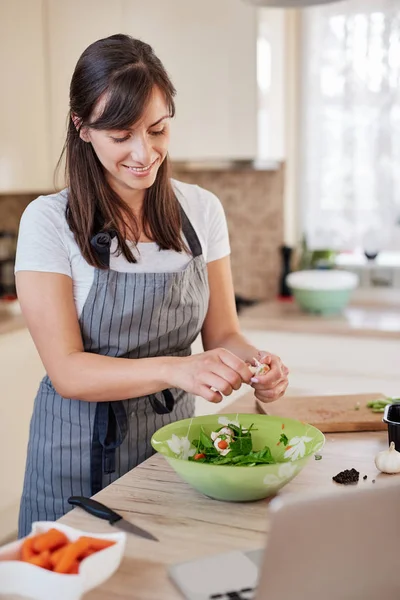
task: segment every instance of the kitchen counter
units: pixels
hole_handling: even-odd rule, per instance
[[[280,168],[281,164],[279,161],[233,160],[213,160],[211,161],[202,160],[198,161],[172,161],[172,169],[183,173],[218,172],[257,171],[276,171]]]
[[[167,569],[171,564],[221,552],[238,549],[249,550],[261,547],[265,544],[268,527],[268,500],[249,503],[227,503],[210,499],[200,494],[181,481],[162,456],[155,455],[97,494],[95,498],[114,509],[129,520],[153,533],[160,541],[156,543],[129,535],[124,558],[118,570],[108,581],[85,596],[84,600],[109,600],[127,598],[138,600],[177,600],[182,597],[169,579]],[[279,493],[283,495],[305,491],[322,492],[328,490],[343,493],[343,486],[332,483],[332,476],[344,469],[354,467],[369,479],[360,481],[359,486],[370,486],[375,478],[377,486],[384,475],[377,475],[373,460],[376,453],[387,446],[387,432],[365,433],[328,434],[322,460],[316,461],[312,459],[300,474]],[[75,509],[59,520],[63,523],[90,532],[104,532],[113,531],[111,526],[89,515],[80,509]],[[249,393],[239,399],[224,412],[256,412],[253,393]]]
[[[241,328],[250,330],[279,331],[302,333],[345,335],[394,339],[400,339],[400,290],[383,290],[378,293],[372,293],[368,291],[359,291],[354,294],[351,302],[341,315],[323,316],[309,314],[301,311],[294,300],[275,301],[258,304],[252,307],[244,309],[240,314]]]

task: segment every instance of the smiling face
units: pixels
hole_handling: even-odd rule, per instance
[[[159,168],[167,155],[170,135],[170,119],[168,107],[164,96],[158,87],[154,87],[142,116],[138,122],[132,125],[129,129],[121,130],[106,130],[83,127],[80,134],[85,141],[90,142],[99,160],[103,166],[110,186],[125,200],[144,195],[145,190],[153,185]],[[102,102],[100,101],[93,114],[94,119],[102,112]]]

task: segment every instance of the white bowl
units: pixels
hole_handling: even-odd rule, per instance
[[[79,600],[85,593],[106,581],[118,568],[124,552],[127,535],[123,532],[108,534],[95,534],[79,530],[54,522],[33,522],[31,535],[45,532],[52,528],[62,531],[73,542],[81,536],[87,536],[114,541],[115,544],[82,560],[79,569],[79,573],[75,575],[67,574],[59,574],[25,562],[18,560],[20,549],[25,538],[4,546],[0,548],[0,597],[4,594],[13,594],[36,600]]]
[[[340,270],[304,270],[290,273],[285,280],[288,286],[294,289],[326,291],[352,290],[357,287],[359,280],[358,276],[354,273]]]

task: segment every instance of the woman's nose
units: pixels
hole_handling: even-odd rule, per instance
[[[134,161],[142,166],[148,166],[151,161],[151,146],[146,136],[137,135],[132,138],[131,152],[131,156]]]

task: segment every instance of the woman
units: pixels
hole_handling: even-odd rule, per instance
[[[193,415],[195,394],[213,403],[250,382],[259,400],[270,401],[281,397],[287,386],[287,370],[278,357],[258,351],[240,335],[235,307],[229,260],[229,242],[224,214],[217,197],[199,187],[170,180],[167,154],[175,91],[160,61],[148,45],[125,35],[115,35],[90,45],[79,59],[70,84],[70,114],[65,151],[68,188],[60,193],[40,197],[29,205],[21,220],[16,263],[17,290],[23,313],[47,373],[39,386],[31,423],[25,479],[20,511],[19,534],[27,534],[34,520],[56,520],[69,510],[68,496],[94,494],[151,455],[150,439],[153,432],[167,423]],[[271,367],[267,375],[254,379],[248,365],[255,356]],[[191,357],[190,346],[201,331],[205,352]]]

